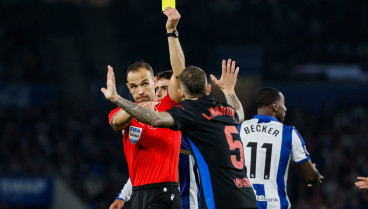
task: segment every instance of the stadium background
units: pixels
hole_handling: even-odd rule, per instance
[[[107,122],[107,114],[113,107],[103,97],[98,88],[105,86],[106,66],[110,64],[115,67],[120,93],[129,98],[125,85],[125,70],[128,64],[142,60],[149,62],[156,72],[169,69],[169,57],[164,25],[167,18],[161,13],[161,0],[0,0],[0,208],[71,208],[79,204],[81,208],[101,209],[107,208],[121,188],[128,176],[120,134],[112,131]],[[219,75],[221,59],[232,58],[236,60],[241,69],[237,90],[249,119],[255,112],[252,97],[260,86],[273,86],[284,92],[288,109],[286,123],[297,128],[305,140],[312,159],[326,179],[322,185],[313,189],[308,189],[300,169],[292,164],[289,174],[288,191],[293,207],[299,209],[359,209],[368,208],[368,193],[355,188],[356,175],[368,176],[368,127],[368,3],[364,0],[208,0],[177,0],[177,7],[183,16],[179,24],[180,38],[186,57],[187,65],[198,65],[207,72]],[[223,98],[215,91],[216,98]]]

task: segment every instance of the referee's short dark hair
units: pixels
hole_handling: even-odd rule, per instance
[[[140,62],[136,62],[128,66],[126,73],[127,78],[129,76],[127,75],[131,72],[137,72],[140,68],[144,68],[145,69],[151,73],[152,77],[152,79],[154,75],[152,67],[147,63],[143,61],[138,61]]]
[[[270,105],[274,102],[279,100],[281,99],[280,92],[280,91],[274,88],[262,88],[257,94],[255,98],[255,103],[257,107],[258,108]]]
[[[163,71],[158,73],[157,76],[157,81],[161,80],[162,79],[170,80],[173,74],[173,71],[171,70],[166,70],[168,71]]]
[[[187,66],[182,72],[179,77],[181,84],[181,88],[185,91],[191,96],[194,97],[198,97],[205,96],[206,94],[207,78],[206,74],[201,68],[194,66]]]

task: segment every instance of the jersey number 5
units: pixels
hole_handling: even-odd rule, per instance
[[[240,140],[234,140],[232,134],[238,134],[238,131],[235,126],[225,126],[225,132],[227,141],[229,145],[229,149],[232,150],[239,149],[240,158],[241,159],[237,160],[237,156],[235,154],[231,155],[231,161],[235,168],[239,169],[243,169],[244,167],[244,155],[243,146]]]

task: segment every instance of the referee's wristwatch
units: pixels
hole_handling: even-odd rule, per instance
[[[179,34],[178,30],[174,30],[174,31],[170,33],[166,33],[167,38],[168,37],[171,37],[178,38]]]

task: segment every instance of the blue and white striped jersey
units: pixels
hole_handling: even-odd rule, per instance
[[[182,199],[182,209],[200,209],[200,194],[198,184],[198,168],[194,158],[192,155],[180,154],[179,159],[179,173],[180,191]]]
[[[284,125],[275,118],[271,116],[261,115],[255,115],[252,119],[244,121],[239,127],[240,135],[244,149],[245,164],[247,168],[247,175],[254,188],[256,195],[258,207],[261,209],[271,209],[290,208],[291,205],[286,192],[289,164],[291,159],[299,164],[309,160],[309,154],[306,150],[304,141],[300,135],[294,127]]]

